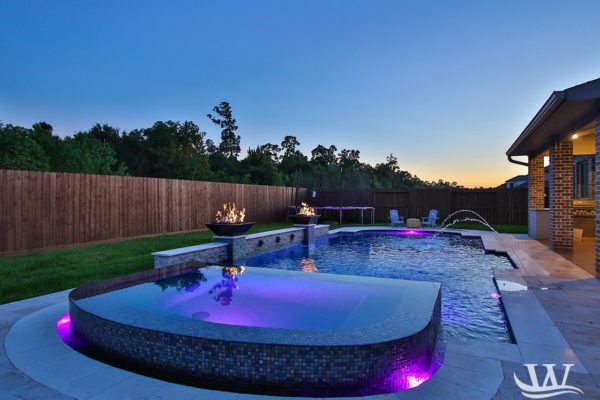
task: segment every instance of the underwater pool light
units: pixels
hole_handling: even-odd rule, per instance
[[[69,343],[71,335],[71,317],[69,313],[66,313],[57,321],[56,326],[57,332],[59,336],[64,342]]]

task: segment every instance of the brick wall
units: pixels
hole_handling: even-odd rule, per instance
[[[528,200],[529,208],[544,208],[544,196],[545,192],[544,159],[543,153],[539,155],[529,157],[529,187]]]
[[[597,277],[600,277],[600,188],[600,120],[600,114],[596,120],[596,136],[595,141],[596,145],[595,174],[595,196],[596,218],[596,265]]]
[[[596,166],[595,169],[592,169],[591,174],[591,178],[590,183],[591,181],[590,188],[590,192],[592,196],[592,198],[596,198],[595,196],[597,184],[596,186],[597,179],[596,177],[597,177],[596,169],[598,169],[597,165],[597,161],[595,162]]]
[[[554,248],[573,248],[573,144],[571,140],[567,140],[554,144],[550,149],[550,234],[551,246]]]

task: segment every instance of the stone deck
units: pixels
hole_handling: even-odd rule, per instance
[[[447,343],[444,364],[434,377],[415,389],[394,394],[369,397],[375,399],[524,399],[513,380],[513,372],[527,383],[528,379],[523,363],[530,363],[575,364],[569,376],[568,384],[577,386],[585,392],[579,399],[600,398],[600,310],[600,281],[564,257],[550,250],[543,244],[520,235],[497,235],[478,232],[464,232],[469,235],[481,236],[487,251],[506,252],[519,269],[498,271],[496,277],[516,343],[481,342],[474,340],[452,339]],[[75,352],[60,342],[55,333],[55,322],[67,309],[67,291],[0,306],[0,337],[4,345],[0,351],[0,399],[63,399],[70,398],[93,399],[278,399],[274,397],[246,395],[198,389],[159,381],[98,363]],[[558,399],[576,398],[564,395]]]

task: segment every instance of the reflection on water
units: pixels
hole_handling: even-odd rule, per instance
[[[222,268],[221,274],[223,279],[209,290],[209,294],[215,293],[214,300],[220,304],[226,306],[232,303],[233,295],[233,290],[238,288],[239,275],[243,274],[244,270],[245,270],[243,266],[228,266]]]
[[[183,290],[190,293],[196,291],[200,286],[201,282],[206,282],[207,279],[201,271],[197,270],[192,272],[179,275],[159,280],[154,283],[158,286],[164,291],[170,288],[175,288],[179,293]]]
[[[513,269],[508,258],[502,255],[488,254],[484,251],[481,239],[474,239],[453,235],[435,237],[423,235],[399,233],[393,231],[331,236],[312,249],[305,246],[296,246],[247,258],[244,263],[248,266],[283,269],[288,270],[425,281],[442,283],[442,317],[443,335],[457,337],[510,342],[511,338],[502,309],[501,299],[496,295],[499,291],[525,289],[523,285],[499,282],[497,288],[494,282],[494,269]]]
[[[303,272],[318,272],[318,269],[315,260],[311,258],[301,258],[300,261],[301,268]]]

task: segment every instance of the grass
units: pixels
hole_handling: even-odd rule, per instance
[[[209,231],[196,232],[128,240],[113,243],[53,251],[29,255],[0,259],[0,304],[32,297],[76,287],[89,282],[153,268],[152,252],[206,243],[212,240],[213,234]],[[289,227],[289,223],[255,225],[249,232],[253,233]]]
[[[0,304],[41,295],[79,286],[85,283],[153,268],[152,252],[205,243],[212,240],[212,233],[208,231],[197,232],[138,239],[126,240],[119,242],[69,249],[50,251],[36,254],[0,259]],[[492,225],[497,231],[504,233],[527,233],[527,226],[515,225]],[[255,225],[249,232],[253,233],[289,227],[289,223]],[[481,224],[457,224],[452,228],[475,229],[488,229]],[[331,228],[357,225],[336,225]],[[376,224],[380,226],[390,226],[387,224]]]

